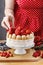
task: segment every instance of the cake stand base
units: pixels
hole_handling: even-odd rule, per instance
[[[17,54],[26,54],[26,50],[24,49],[15,49],[14,53]]]

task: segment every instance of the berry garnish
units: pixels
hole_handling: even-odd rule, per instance
[[[5,58],[12,57],[13,57],[13,54],[9,51],[10,52],[2,51],[4,52],[0,52],[0,56],[3,57],[7,57]]]
[[[20,35],[20,29],[21,31],[20,25],[15,31],[16,36],[17,35]]]
[[[33,57],[38,57],[38,53],[34,52]]]
[[[33,57],[39,57],[41,54],[41,52],[39,51],[37,51],[33,53]]]
[[[43,58],[43,54],[42,52],[41,58]]]
[[[35,36],[34,43],[35,41],[35,43],[40,41],[41,39],[41,37],[39,36]]]
[[[20,35],[20,30],[17,30],[16,28],[15,33],[16,35]]]
[[[39,46],[43,43],[41,42],[37,42],[36,41],[35,46]]]
[[[13,33],[12,28],[13,27],[10,27],[9,32],[9,34],[12,34]]]
[[[9,34],[11,34],[15,33],[15,28],[10,27],[9,32]]]
[[[21,30],[21,35],[26,35],[26,31],[25,30]]]
[[[28,28],[26,31],[26,34],[30,34],[31,32]]]
[[[6,58],[10,57],[10,54],[7,53]]]

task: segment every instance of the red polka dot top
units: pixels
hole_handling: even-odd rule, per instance
[[[15,23],[16,24],[14,24],[16,28],[19,26],[23,27],[21,28],[24,29],[28,29],[26,28],[32,29],[30,30],[36,34],[34,35],[39,35],[43,37],[43,0],[16,0],[15,8],[14,9]]]

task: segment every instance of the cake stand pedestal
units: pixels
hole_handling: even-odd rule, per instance
[[[25,49],[17,49],[13,52],[16,54],[26,54],[26,53]]]

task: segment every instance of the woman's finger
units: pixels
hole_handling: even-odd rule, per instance
[[[10,28],[10,22],[9,24],[10,20],[9,22],[8,17],[4,17],[4,20],[2,21],[4,21],[8,28]]]
[[[12,24],[12,27],[14,27],[14,22],[15,20],[14,15],[10,14],[9,14],[8,18],[9,16],[9,20]]]
[[[8,30],[8,27],[6,25],[4,21],[2,21],[1,26],[6,29]]]

